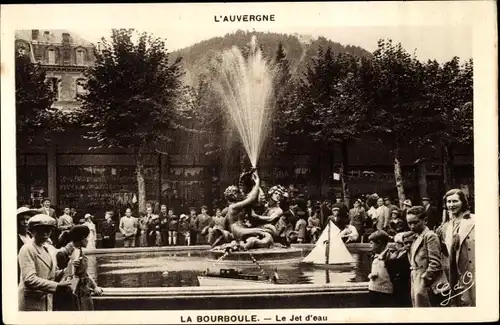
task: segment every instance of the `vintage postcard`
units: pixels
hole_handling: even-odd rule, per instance
[[[42,5],[1,5],[2,146],[2,316],[6,324],[102,324],[123,323],[196,324],[384,322],[452,322],[498,320],[498,187],[497,25],[494,1],[450,1],[438,2],[213,3]]]

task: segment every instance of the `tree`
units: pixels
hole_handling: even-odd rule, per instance
[[[404,201],[405,195],[401,163],[401,150],[403,145],[425,135],[426,131],[422,126],[425,116],[422,112],[424,107],[424,71],[421,64],[416,58],[405,51],[400,44],[394,45],[391,40],[379,40],[377,50],[374,51],[371,63],[372,86],[367,89],[365,98],[369,101],[367,116],[368,126],[366,131],[374,136],[391,149],[394,161],[394,174],[400,203]]]
[[[431,118],[427,121],[428,131],[420,140],[420,144],[438,150],[442,150],[443,162],[443,185],[446,191],[454,186],[451,173],[453,162],[454,148],[461,145],[472,146],[473,142],[473,61],[470,60],[461,65],[459,57],[456,57],[440,66],[436,61],[429,61],[426,65],[425,89],[427,114]]]
[[[348,54],[333,54],[329,47],[325,52],[320,46],[316,57],[309,66],[300,86],[300,91],[302,95],[302,102],[298,105],[301,124],[303,125],[302,135],[308,137],[311,142],[318,146],[319,150],[330,152],[330,165],[333,169],[333,147],[338,144],[341,146],[342,154],[341,166],[340,170],[343,196],[347,205],[350,198],[346,174],[348,167],[348,144],[357,138],[364,120],[365,110],[363,103],[360,99],[361,94],[358,90],[362,85],[361,73],[359,73],[362,61],[358,58]],[[334,172],[332,168],[330,175]]]
[[[87,93],[81,96],[82,106],[80,117],[87,128],[85,133],[86,137],[95,141],[98,147],[116,147],[133,149],[136,160],[139,211],[145,211],[146,197],[143,166],[143,156],[147,149],[156,149],[165,143],[172,142],[172,130],[182,128],[184,119],[189,108],[181,105],[186,90],[181,81],[181,57],[170,64],[165,41],[151,36],[146,33],[136,33],[131,29],[113,29],[110,43],[103,37],[101,50],[95,50],[96,63],[86,71],[87,82],[85,86]],[[137,42],[131,39],[137,34]]]
[[[58,126],[55,122],[57,119],[57,109],[52,108],[54,97],[54,93],[43,69],[38,63],[32,63],[30,57],[24,53],[16,52],[15,60],[16,114],[16,125],[17,147],[33,145],[35,141],[39,136],[43,136],[44,140],[49,141],[52,133],[57,130]]]
[[[328,143],[331,142],[340,144],[341,152],[340,177],[344,202],[348,207],[350,202],[350,193],[346,175],[349,169],[348,150],[348,145],[353,142],[358,140],[367,123],[366,118],[366,105],[363,101],[361,95],[364,86],[367,82],[363,79],[364,75],[360,73],[360,69],[366,67],[366,60],[358,58],[348,54],[338,54],[333,61],[340,66],[339,76],[340,78],[334,88],[335,92],[331,102],[331,107],[323,113],[324,119],[324,127],[320,135],[324,142]]]
[[[287,58],[283,44],[280,42],[277,49],[273,64],[274,74],[274,80],[273,85],[274,91],[271,115],[272,122],[270,125],[270,141],[273,153],[285,152],[290,139],[289,136],[288,128],[291,121],[289,116],[294,106],[292,97],[294,89],[294,81],[290,69],[290,64]],[[276,158],[277,154],[273,154],[272,157]]]

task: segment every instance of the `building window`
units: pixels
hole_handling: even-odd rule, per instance
[[[55,63],[55,49],[49,49],[48,52],[48,64],[50,64],[54,65]]]
[[[78,49],[76,52],[76,64],[79,65],[84,65],[85,60],[85,51],[82,49]]]
[[[85,83],[86,83],[85,79],[77,79],[76,82],[76,95],[77,97],[85,94],[86,92],[85,88]]]
[[[54,93],[54,96],[55,100],[59,100],[59,96],[60,94],[59,89],[59,85],[60,81],[59,78],[53,77],[49,79],[51,89]]]

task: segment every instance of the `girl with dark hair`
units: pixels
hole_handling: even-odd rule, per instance
[[[475,219],[474,215],[469,212],[469,205],[465,193],[459,189],[452,189],[447,192],[443,198],[445,207],[450,219],[441,225],[436,231],[443,244],[444,253],[448,256],[449,268],[447,272],[449,282],[450,290],[460,289],[464,293],[451,292],[449,296],[455,296],[449,303],[450,306],[475,306]]]
[[[61,236],[60,241],[61,245],[65,248],[58,251],[56,256],[59,268],[65,268],[65,278],[71,281],[71,295],[67,292],[64,297],[68,298],[70,295],[72,299],[65,299],[65,303],[60,303],[57,310],[94,310],[94,306],[91,297],[92,292],[100,296],[103,291],[88,274],[88,259],[83,253],[82,248],[86,247],[88,243],[88,237],[90,233],[90,229],[84,225],[77,225],[68,232]],[[59,300],[58,298],[58,302],[62,302],[63,294]]]

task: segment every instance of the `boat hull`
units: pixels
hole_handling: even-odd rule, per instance
[[[245,279],[227,278],[222,277],[202,276],[198,276],[198,281],[200,286],[258,286],[269,285],[273,283],[269,281],[259,280],[249,280]]]
[[[300,262],[304,257],[304,250],[301,248],[295,248],[291,247],[289,248],[278,248],[256,249],[248,251],[240,251],[234,252],[228,255],[221,260],[219,259],[226,253],[222,250],[218,249],[211,249],[209,252],[209,258],[216,261],[218,265],[241,267],[246,267],[255,266],[253,259],[258,261],[259,265],[263,266],[272,265],[295,264]]]

